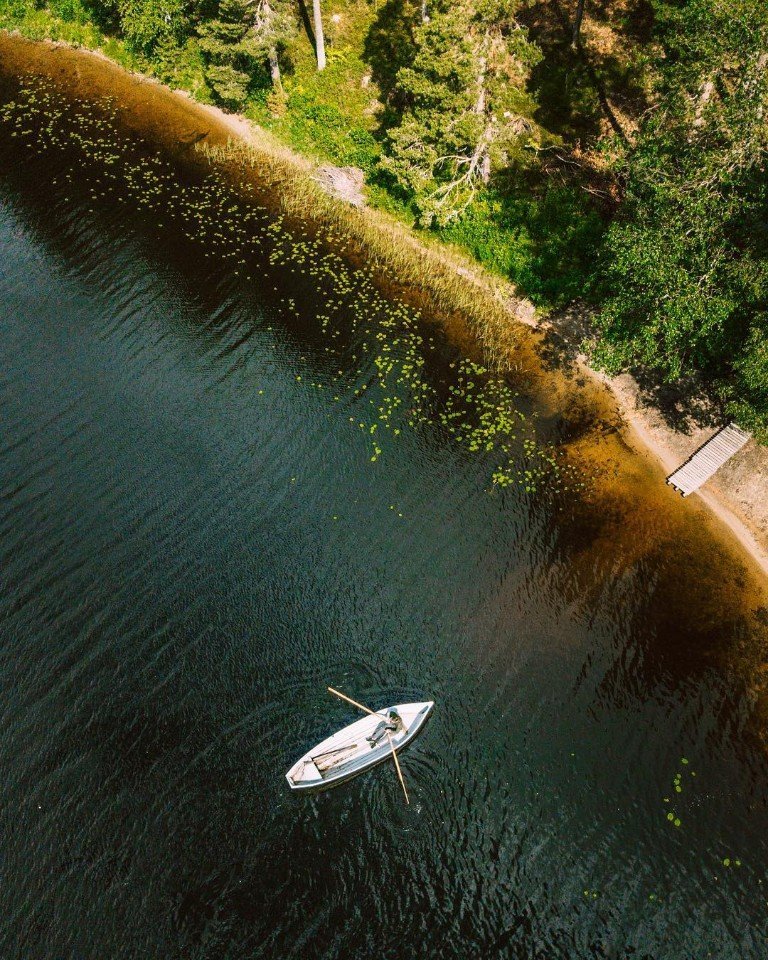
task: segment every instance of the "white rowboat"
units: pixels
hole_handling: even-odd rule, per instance
[[[368,715],[345,727],[310,750],[290,768],[286,776],[291,790],[315,790],[333,786],[350,778],[379,763],[392,758],[392,747],[398,752],[416,737],[426,722],[434,706],[434,701],[402,704],[382,709],[375,714]],[[385,736],[379,744],[372,747],[367,738],[392,709],[397,711],[403,722],[403,729],[391,735],[391,740]]]

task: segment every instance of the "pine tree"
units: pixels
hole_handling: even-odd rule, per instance
[[[283,97],[283,90],[279,56],[281,50],[295,30],[295,22],[288,9],[285,0],[257,0],[250,41],[253,53],[259,59],[266,59],[269,65],[270,75],[275,92]]]
[[[239,107],[245,102],[253,76],[263,64],[268,63],[272,82],[276,90],[282,94],[282,86],[279,62],[279,51],[294,28],[293,21],[287,11],[285,0],[219,0],[217,19],[202,24],[198,29],[201,47],[208,60],[206,76],[217,98],[228,106]]]
[[[208,60],[206,77],[218,99],[226,105],[238,107],[243,104],[246,98],[250,79],[248,68],[250,58],[244,53],[243,46],[249,31],[250,0],[220,0],[218,7],[218,17],[201,25],[198,30],[201,39],[200,45]]]
[[[480,185],[488,183],[493,169],[509,162],[511,154],[535,129],[530,119],[534,104],[523,89],[531,66],[538,60],[538,52],[510,12],[515,3],[488,0],[478,3],[466,2],[432,10],[429,19],[415,28],[416,53],[411,67],[400,69],[397,78],[398,93],[406,104],[400,124],[389,133],[387,157],[381,163],[413,199],[422,225],[444,224],[459,216],[472,201]]]

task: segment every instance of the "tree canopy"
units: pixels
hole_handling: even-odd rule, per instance
[[[429,16],[414,29],[415,51],[412,64],[399,70],[395,85],[405,107],[397,125],[388,134],[389,149],[381,164],[414,200],[422,225],[445,224],[466,210],[483,184],[488,184],[493,169],[506,165],[510,156],[533,131],[533,99],[524,91],[529,70],[539,57],[536,49],[513,16],[514,4],[489,1],[481,3],[453,3],[430,10]]]
[[[659,66],[659,99],[621,163],[624,199],[606,238],[596,288],[601,308],[597,357],[611,370],[642,364],[659,370],[670,380],[697,369],[713,377],[735,416],[764,435],[768,426],[768,242],[766,160],[768,145],[768,5],[759,0],[693,0],[685,5],[663,7],[658,28],[666,39],[664,60]]]

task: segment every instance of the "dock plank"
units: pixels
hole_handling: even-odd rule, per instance
[[[751,434],[738,427],[735,423],[731,423],[717,432],[707,441],[682,465],[667,478],[667,483],[680,492],[684,497],[696,491],[709,479],[736,453],[749,441]]]

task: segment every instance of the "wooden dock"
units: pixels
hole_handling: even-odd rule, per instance
[[[685,497],[699,489],[722,466],[747,443],[752,435],[732,423],[717,432],[706,442],[679,468],[667,478],[667,483],[675,488]]]

